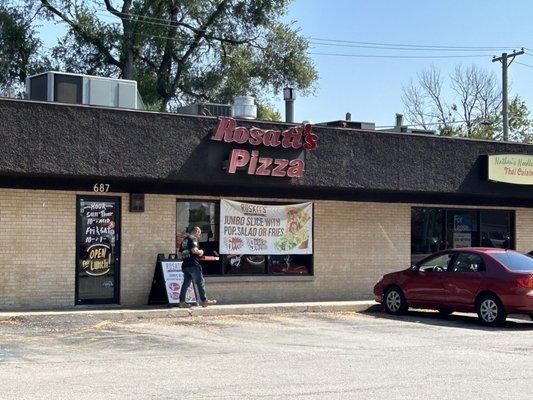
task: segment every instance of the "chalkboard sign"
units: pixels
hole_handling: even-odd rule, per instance
[[[148,304],[164,304],[175,305],[179,304],[179,296],[184,278],[182,270],[182,262],[174,259],[165,258],[160,254],[157,259],[152,286],[149,297]],[[196,289],[193,282],[189,287],[186,296],[186,302],[190,304],[197,305],[197,300]]]
[[[104,303],[117,302],[118,298],[119,250],[120,199],[113,197],[77,196],[77,262],[76,285],[76,304]]]

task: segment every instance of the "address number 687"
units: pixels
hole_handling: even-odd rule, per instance
[[[93,191],[98,193],[103,192],[109,192],[110,184],[98,183],[93,186]]]

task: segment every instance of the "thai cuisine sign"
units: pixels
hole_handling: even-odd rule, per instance
[[[312,203],[307,203],[284,205],[264,205],[245,203],[222,199],[220,209],[220,254],[270,255],[295,254],[312,254],[313,250],[312,245],[313,210]]]
[[[492,181],[502,182],[514,184],[533,185],[533,155],[528,155],[509,154],[505,155],[490,155],[488,158],[488,179]]]

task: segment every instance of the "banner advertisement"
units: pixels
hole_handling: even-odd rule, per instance
[[[165,286],[169,304],[175,304],[179,303],[179,295],[183,283],[184,277],[182,270],[182,262],[180,261],[171,262],[167,261],[161,261]],[[186,303],[196,303],[196,297],[193,284],[191,284],[188,289],[186,295]]]
[[[533,155],[506,154],[504,155],[492,155],[488,156],[488,179],[492,181],[509,183],[514,184],[529,185],[533,185]]]
[[[313,207],[311,202],[286,205],[265,205],[245,203],[222,199],[220,207],[220,254],[274,255],[293,254],[312,254],[313,239],[312,235],[313,219]]]

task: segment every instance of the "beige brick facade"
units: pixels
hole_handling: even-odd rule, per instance
[[[294,277],[208,278],[207,293],[226,303],[358,299],[370,297],[373,285],[382,274],[410,265],[410,204],[322,201],[315,201],[314,277]],[[75,289],[75,266],[76,200],[77,192],[61,191],[0,189],[0,309],[70,307],[74,305]],[[176,221],[176,196],[146,194],[145,213],[129,213],[128,208],[128,194],[108,194],[122,197],[121,300],[122,305],[141,305],[146,304],[152,280],[155,258],[158,253],[174,252]],[[533,209],[516,209],[516,241],[518,249],[524,251],[533,249]]]
[[[533,209],[529,208],[530,209],[518,209],[516,212],[516,250],[524,252],[529,252],[533,250]]]

